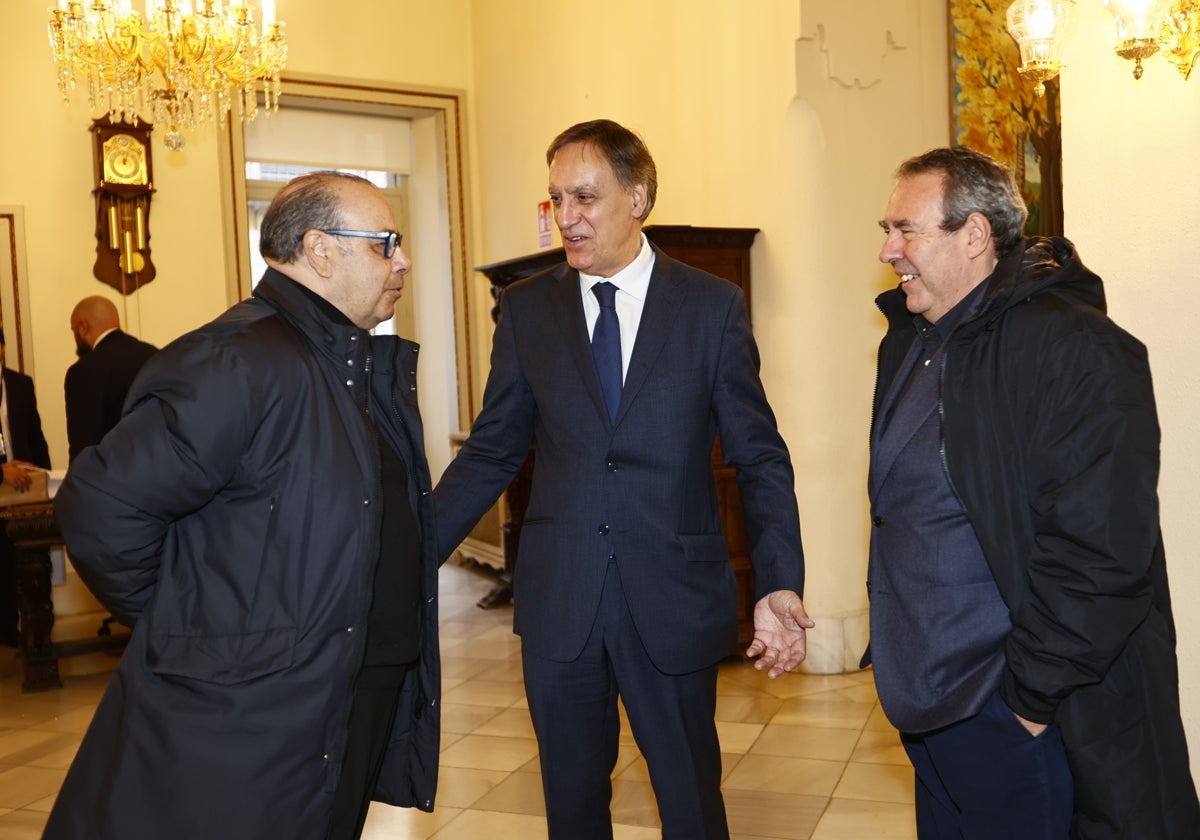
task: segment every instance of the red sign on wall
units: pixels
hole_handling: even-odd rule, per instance
[[[551,207],[549,199],[539,203],[538,208],[538,246],[542,249],[549,248],[553,243],[551,213]]]

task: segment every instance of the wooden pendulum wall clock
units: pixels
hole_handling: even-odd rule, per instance
[[[155,278],[156,270],[151,260],[149,225],[150,201],[154,191],[150,145],[151,125],[143,122],[134,125],[101,118],[94,121],[92,127],[95,170],[95,188],[97,256],[93,271],[96,277],[123,294],[130,294]]]

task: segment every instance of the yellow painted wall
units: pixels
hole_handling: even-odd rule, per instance
[[[881,237],[875,225],[890,192],[892,168],[903,158],[948,141],[945,0],[614,0],[598,5],[526,0],[346,0],[334,15],[325,0],[278,0],[279,16],[288,22],[291,71],[456,88],[469,92],[471,245],[477,265],[536,251],[536,205],[545,195],[544,149],[556,132],[575,121],[607,115],[642,132],[659,164],[660,196],[651,223],[755,227],[753,317],[763,356],[763,377],[794,456],[809,566],[808,605],[823,625],[814,636],[814,665],[834,671],[850,663],[865,636],[866,438],[875,345],[883,325],[871,298],[893,281],[875,259]],[[1200,500],[1195,307],[1191,305],[1200,199],[1200,166],[1195,151],[1200,119],[1200,73],[1187,83],[1158,58],[1138,83],[1107,49],[1111,25],[1100,5],[1084,2],[1063,81],[1066,226],[1086,261],[1107,279],[1112,314],[1150,346],[1163,428],[1163,523],[1177,608],[1184,713],[1194,750],[1200,747],[1200,617],[1189,605],[1200,595],[1200,566],[1190,559],[1200,528],[1191,510]],[[92,279],[91,154],[82,94],[69,110],[60,105],[45,39],[45,0],[9,0],[0,6],[0,48],[6,79],[0,98],[6,121],[0,136],[0,203],[25,206],[39,396],[55,463],[66,463],[61,381],[74,355],[66,321],[74,301],[103,287]],[[226,307],[214,138],[192,135],[185,157],[172,161],[156,148],[157,187],[151,230],[160,279],[128,302],[132,329],[161,344]]]

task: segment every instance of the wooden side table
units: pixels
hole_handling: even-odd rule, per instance
[[[120,649],[128,642],[129,632],[111,632],[106,621],[94,638],[52,642],[55,615],[52,594],[50,549],[64,544],[51,501],[0,506],[0,521],[15,550],[16,587],[20,628],[19,649],[24,671],[22,692],[29,693],[62,688],[58,664],[60,658],[86,653]]]
[[[51,595],[51,563],[49,553],[51,547],[63,544],[51,502],[44,501],[0,507],[0,521],[15,549],[16,588],[20,631],[19,648],[24,670],[23,692],[44,691],[63,687],[58,670],[58,661],[51,638],[54,621],[54,610]]]

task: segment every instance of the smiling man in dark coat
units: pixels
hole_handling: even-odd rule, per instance
[[[103,604],[134,631],[61,790],[46,827],[46,840],[348,840],[359,837],[369,799],[432,810],[437,775],[440,673],[436,628],[437,560],[433,547],[430,483],[416,398],[416,344],[367,332],[392,314],[410,267],[383,195],[364,179],[335,173],[312,173],[284,185],[261,222],[261,249],[269,268],[250,299],[161,350],[144,366],[130,394],[127,414],[102,442],[77,456],[55,501],[56,514],[81,576]]]
[[[1194,840],[1200,836],[1200,815],[1179,708],[1175,636],[1158,511],[1159,430],[1146,348],[1106,316],[1103,284],[1063,238],[1024,238],[1027,210],[1009,170],[987,155],[963,148],[933,150],[903,163],[881,224],[886,236],[879,258],[892,266],[901,284],[876,299],[889,324],[880,348],[869,479],[872,521],[869,578],[872,658],[879,698],[915,766],[917,827],[920,840],[1067,840]]]

